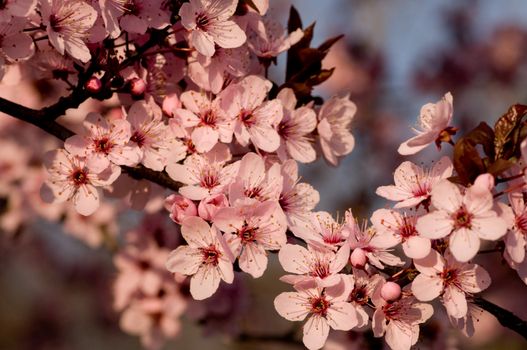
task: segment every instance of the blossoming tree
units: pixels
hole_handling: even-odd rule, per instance
[[[490,274],[473,260],[485,251],[499,252],[523,282],[527,284],[526,217],[527,105],[513,105],[492,127],[483,122],[465,135],[457,135],[453,95],[447,92],[438,102],[425,104],[420,111],[414,137],[402,142],[397,152],[408,157],[428,147],[452,145],[450,154],[422,167],[407,159],[395,170],[393,183],[371,190],[389,202],[362,221],[349,209],[341,221],[328,212],[314,211],[321,197],[316,189],[300,179],[298,165],[323,157],[332,167],[352,151],[356,142],[349,125],[360,112],[348,96],[335,96],[325,100],[313,94],[313,88],[330,78],[334,69],[322,69],[321,62],[340,35],[312,48],[313,26],[304,27],[297,12],[293,7],[286,27],[267,15],[267,0],[200,0],[180,1],[98,0],[10,0],[0,2],[0,76],[19,69],[64,83],[69,92],[48,106],[36,109],[0,97],[0,112],[39,128],[62,141],[45,155],[37,142],[25,150],[7,138],[1,141],[0,191],[10,205],[1,216],[2,231],[13,234],[24,220],[61,221],[91,246],[98,246],[114,234],[116,216],[132,209],[146,213],[137,228],[124,232],[112,251],[117,272],[114,285],[114,309],[119,312],[121,329],[140,338],[145,348],[156,349],[181,332],[180,318],[198,308],[201,320],[224,304],[229,314],[244,306],[236,280],[244,273],[255,279],[265,276],[271,258],[278,260],[285,274],[280,278],[284,291],[274,297],[275,312],[290,322],[303,322],[301,331],[291,335],[310,349],[323,348],[330,332],[370,332],[395,350],[406,350],[418,343],[421,325],[445,312],[453,325],[471,337],[479,309],[493,314],[500,323],[527,338],[527,323],[479,295],[493,283]],[[283,84],[270,80],[267,71],[281,53],[288,56]],[[0,129],[9,130],[19,125],[2,115]],[[8,216],[15,206],[24,207],[24,216]]]

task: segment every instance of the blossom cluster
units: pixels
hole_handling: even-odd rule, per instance
[[[348,96],[323,99],[311,95],[311,88],[327,78],[319,63],[331,44],[316,49],[309,47],[313,28],[295,28],[293,14],[287,29],[267,15],[268,0],[191,0],[187,2],[154,1],[8,0],[0,5],[0,78],[16,67],[31,67],[38,78],[65,82],[73,102],[59,108],[77,107],[89,97],[103,102],[92,110],[82,113],[73,133],[44,113],[40,115],[46,124],[67,132],[63,146],[31,161],[45,165],[46,177],[37,172],[25,186],[35,211],[54,221],[64,220],[65,228],[92,246],[114,245],[117,274],[114,286],[114,309],[121,313],[120,324],[124,331],[139,336],[145,348],[157,349],[179,333],[183,314],[202,323],[234,318],[243,307],[246,295],[240,280],[262,278],[274,254],[285,273],[280,279],[290,289],[274,297],[275,311],[288,321],[303,321],[302,342],[308,349],[324,348],[331,329],[338,331],[371,331],[395,350],[409,350],[419,339],[421,325],[431,318],[438,307],[444,308],[453,326],[470,336],[474,329],[474,297],[491,286],[491,277],[483,267],[473,261],[485,246],[499,253],[527,285],[527,216],[524,165],[527,160],[527,140],[517,145],[510,138],[509,123],[477,130],[488,138],[469,139],[463,149],[455,141],[453,97],[449,92],[439,101],[422,106],[414,136],[399,146],[400,155],[413,155],[434,143],[440,150],[443,143],[454,145],[454,156],[443,156],[429,167],[405,161],[394,171],[394,184],[377,187],[375,194],[391,202],[362,221],[349,208],[340,221],[327,212],[315,210],[321,194],[309,184],[301,181],[298,164],[312,163],[322,156],[333,167],[354,149],[355,140],[350,127],[358,109]],[[1,141],[9,156],[0,165],[0,193],[9,193],[23,177],[24,165],[30,162],[30,154],[18,151],[15,143]],[[268,68],[285,51],[299,55],[305,66],[279,86],[269,78]],[[120,242],[112,217],[130,208],[147,213],[138,228],[125,232]],[[0,225],[13,229],[24,217],[2,218]],[[483,160],[473,144],[481,144],[489,156]],[[23,206],[21,198],[11,195],[10,205]],[[46,208],[37,196],[39,186],[42,201],[59,205]],[[156,180],[157,185],[137,176],[138,172]],[[228,322],[216,322],[211,328],[225,327]]]

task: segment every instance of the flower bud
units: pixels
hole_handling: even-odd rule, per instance
[[[354,268],[362,268],[366,265],[367,261],[368,260],[365,251],[360,248],[355,248],[351,254],[350,258],[350,262]]]
[[[165,114],[170,117],[174,117],[174,110],[177,108],[182,108],[182,104],[177,94],[170,94],[165,97],[162,104],[162,109]]]
[[[488,173],[485,173],[480,175],[476,178],[474,182],[473,187],[479,190],[480,191],[491,191],[494,189],[495,185],[495,181],[494,176]]]
[[[209,221],[213,219],[218,210],[225,207],[228,207],[229,205],[227,197],[223,194],[215,194],[217,195],[207,197],[200,202],[198,206],[198,210],[199,216],[205,220]]]
[[[400,297],[401,293],[401,288],[398,284],[394,282],[388,281],[381,288],[381,297],[386,301],[392,301],[396,300]]]
[[[166,198],[164,204],[165,208],[170,212],[170,218],[175,222],[179,224],[186,218],[193,216],[197,216],[197,210],[196,206],[193,201],[183,196],[174,194]]]
[[[93,94],[99,93],[102,87],[102,83],[100,79],[94,76],[92,76],[86,81],[85,85],[85,89],[89,92]]]
[[[133,97],[137,97],[138,98],[143,96],[146,90],[147,86],[144,80],[139,78],[133,78],[129,83],[130,92]]]

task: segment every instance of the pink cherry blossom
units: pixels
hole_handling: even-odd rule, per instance
[[[191,139],[197,151],[201,153],[209,151],[217,144],[218,140],[225,143],[230,143],[232,140],[232,135],[233,129],[232,120],[220,106],[220,102],[221,98],[217,98],[212,101],[204,94],[194,91],[186,91],[181,96],[181,100],[186,109],[176,109],[174,112],[175,117],[179,118],[181,127],[192,128]]]
[[[326,247],[308,244],[307,249],[299,245],[287,244],[280,250],[278,255],[280,263],[285,271],[297,275],[285,275],[279,279],[285,282],[290,283],[296,286],[311,285],[313,281],[320,287],[328,287],[333,286],[341,282],[341,276],[339,273],[346,265],[348,260],[350,251],[349,246],[343,246],[336,252]]]
[[[233,79],[242,77],[249,72],[252,64],[250,53],[246,46],[246,44],[237,48],[227,49],[217,47],[212,57],[202,55],[196,52],[192,53],[188,60],[188,75],[193,82],[203,89],[211,92],[215,94],[219,93],[226,83]]]
[[[330,327],[336,330],[350,330],[358,325],[357,314],[355,309],[350,303],[346,302],[347,293],[335,296],[328,293],[328,289],[318,288],[311,288],[290,292],[286,292],[282,293],[275,298],[274,303],[276,309],[279,314],[286,319],[292,321],[301,321],[308,318],[303,327],[303,343],[309,350],[319,349],[323,347],[328,336]]]
[[[516,263],[522,263],[525,259],[527,224],[527,209],[522,193],[512,193],[507,196],[512,209],[513,225],[508,231],[504,239],[506,251],[509,258]]]
[[[457,186],[446,179],[434,186],[431,193],[431,201],[436,210],[419,218],[415,227],[422,236],[432,239],[444,238],[449,235],[449,247],[454,257],[461,262],[466,262],[476,255],[480,246],[480,239],[497,240],[506,234],[508,223],[493,210],[493,198],[490,191],[484,192],[479,189],[473,192],[470,187],[463,195]]]
[[[405,264],[402,260],[396,256],[390,253],[391,248],[398,244],[398,239],[391,234],[384,231],[378,231],[373,227],[367,227],[365,222],[361,228],[353,217],[350,211],[346,212],[345,230],[349,232],[348,242],[353,252],[356,250],[360,250],[366,254],[369,263],[380,269],[384,268],[383,264],[394,266],[399,266]]]
[[[431,248],[431,243],[430,239],[420,236],[415,226],[418,218],[418,216],[414,214],[400,213],[394,210],[382,209],[378,209],[372,214],[371,221],[375,229],[379,232],[390,234],[402,243],[402,247],[405,254],[408,258],[418,259],[426,257],[429,253]]]
[[[309,226],[295,230],[295,235],[309,243],[314,244],[318,243],[319,244],[324,245],[334,250],[336,250],[347,242],[349,235],[349,230],[344,229],[344,224],[337,222],[328,212],[320,211],[311,214],[311,222]]]
[[[453,96],[448,92],[442,99],[436,103],[429,103],[423,106],[421,109],[418,121],[421,130],[413,129],[417,135],[411,138],[400,145],[398,151],[402,155],[410,155],[418,152],[425,148],[434,141],[439,146],[444,137],[450,139],[450,135],[455,133],[455,129],[449,126],[452,119],[453,111]]]
[[[2,2],[2,7],[0,10],[0,23],[10,22],[13,18],[11,17],[27,17],[35,8],[38,0],[6,0]]]
[[[128,112],[127,119],[131,125],[131,136],[130,141],[142,152],[141,163],[151,170],[162,171],[168,163],[174,163],[185,158],[186,154],[186,147],[172,135],[171,130],[162,120],[162,112],[160,108],[151,98],[146,101],[138,101],[133,104]]]
[[[168,12],[164,10],[164,0],[127,0],[124,5],[124,10],[119,22],[122,29],[130,33],[144,34],[148,28],[161,29],[170,24],[170,20]]]
[[[227,283],[232,283],[234,278],[232,262],[232,254],[220,234],[215,227],[211,227],[202,219],[198,217],[190,217],[183,221],[181,232],[188,245],[179,246],[177,249],[171,252],[166,262],[166,268],[172,272],[192,276],[190,282],[190,292],[193,298],[197,300],[202,300],[211,296],[217,289],[221,279]]]
[[[178,190],[179,192],[186,197],[193,200],[201,200],[209,196],[226,192],[228,187],[234,179],[240,166],[240,162],[226,164],[227,158],[217,158],[213,156],[195,154],[186,158],[183,164],[169,164],[166,170],[170,177],[176,181],[186,184]]]
[[[335,96],[330,99],[323,104],[318,114],[318,122],[317,129],[319,136],[320,145],[324,156],[328,163],[336,167],[339,162],[339,158],[348,154],[353,150],[355,143],[354,138],[349,129],[357,109],[356,105],[346,97],[339,98]]]
[[[283,109],[280,101],[276,100],[264,101],[273,84],[261,76],[251,75],[246,77],[238,83],[229,85],[222,93],[222,106],[235,121],[234,126],[234,134],[237,140],[242,146],[246,146],[251,142],[256,148],[261,149],[267,152],[273,152],[277,150],[280,144],[280,138],[275,128],[281,120],[283,116]]]
[[[174,338],[181,332],[181,324],[180,319],[187,305],[186,301],[176,288],[177,286],[165,283],[158,296],[144,296],[134,299],[130,306],[124,310],[119,323],[122,329],[131,334],[140,336],[141,342],[145,349],[152,350],[158,350],[163,346],[167,339]]]
[[[64,150],[60,149],[59,150],[51,151],[46,154],[44,160],[49,176],[41,192],[43,199],[48,202],[57,202],[59,203],[72,200],[77,212],[83,215],[91,215],[99,206],[99,192],[96,187],[106,186],[114,182],[120,173],[120,169],[115,166],[110,166],[102,171],[96,172],[89,168],[83,159],[75,157]]]
[[[128,244],[114,256],[114,263],[119,272],[115,281],[114,287],[115,291],[114,308],[117,310],[121,310],[128,306],[134,299],[134,297],[138,292],[143,295],[152,297],[156,296],[163,287],[163,282],[170,277],[169,273],[163,268],[169,252],[166,248],[159,248],[153,240],[149,239],[144,239],[138,244]]]
[[[437,251],[433,250],[428,256],[422,259],[414,259],[414,264],[420,274],[416,276],[412,283],[412,291],[416,298],[422,301],[430,301],[442,295],[442,301],[446,308],[449,315],[454,318],[461,318],[467,315],[468,308],[466,296],[481,292],[490,286],[491,282],[490,276],[483,268],[476,264],[461,263],[455,260],[453,256],[447,251],[444,259]]]
[[[427,206],[433,186],[442,180],[452,176],[453,166],[452,161],[447,157],[443,157],[430,169],[424,169],[408,161],[403,162],[396,170],[394,174],[394,179],[395,185],[381,186],[375,191],[378,195],[390,200],[399,202],[393,207],[398,208],[403,208],[415,206],[422,202]]]
[[[134,166],[138,164],[141,157],[140,149],[128,145],[131,135],[131,130],[129,122],[123,119],[118,119],[109,121],[97,113],[89,113],[83,123],[85,130],[85,135],[77,134],[67,139],[64,146],[67,151],[76,156],[86,157],[88,166],[92,169],[97,170],[103,170],[108,167],[112,163],[118,165]]]
[[[90,52],[85,42],[93,25],[97,18],[97,12],[94,8],[84,1],[78,0],[44,0],[40,2],[40,7],[43,23],[46,27],[50,42],[57,51],[63,55],[66,52],[74,58],[86,63],[91,57]]]
[[[241,160],[238,173],[235,179],[229,189],[229,199],[232,204],[236,205],[236,201],[246,201],[253,202],[258,201],[262,202],[270,200],[274,201],[278,201],[282,188],[283,178],[282,180],[280,164],[274,163],[270,169],[266,170],[264,159],[260,156],[254,153],[247,153]]]
[[[278,133],[280,136],[280,146],[277,150],[278,155],[282,161],[290,157],[299,162],[306,163],[313,162],[316,158],[316,153],[312,143],[312,138],[311,134],[316,127],[317,123],[316,114],[312,108],[305,106],[296,109],[297,100],[292,89],[286,88],[279,92],[277,99],[281,101],[283,106],[284,116],[277,127]]]
[[[373,299],[376,307],[373,317],[372,326],[375,337],[380,337],[384,335],[386,343],[394,350],[408,350],[417,342],[419,335],[419,324],[426,322],[433,315],[433,309],[431,305],[417,302],[413,296],[407,295],[403,295],[402,299],[392,302],[387,302],[383,299]]]
[[[198,206],[198,213],[200,217],[206,220],[211,221],[213,220],[216,214],[220,209],[225,208],[229,206],[229,202],[227,198],[222,192],[218,194],[212,195],[201,200]]]
[[[166,198],[164,203],[165,207],[170,213],[170,218],[175,222],[180,224],[185,218],[198,215],[197,208],[193,201],[180,195],[172,194]]]
[[[239,265],[242,271],[249,273],[255,278],[261,277],[266,269],[268,260],[266,251],[271,250],[279,250],[286,244],[286,226],[285,219],[282,215],[276,202],[268,201],[261,203],[257,203],[253,205],[236,208],[225,208],[218,211],[214,218],[214,225],[225,233],[224,237],[231,250],[235,256],[239,257]]]
[[[303,231],[311,227],[311,218],[313,210],[320,200],[320,194],[311,185],[299,182],[298,165],[294,160],[286,160],[281,167],[281,174],[283,179],[282,188],[279,198],[279,203],[283,211],[286,216],[289,229],[296,235],[300,237]]]
[[[285,29],[280,23],[275,21],[268,17],[260,17],[253,27],[253,33],[249,36],[248,45],[257,57],[270,59],[276,57],[281,53],[288,50],[293,45],[297,43],[304,35],[303,31],[299,28],[291,33],[288,34]]]
[[[33,55],[35,51],[35,45],[30,35],[23,32],[25,21],[17,19],[14,19],[5,23],[0,22],[0,56],[4,57],[9,61],[16,61],[26,59]]]
[[[215,53],[215,44],[223,48],[235,48],[244,44],[246,40],[246,35],[236,23],[229,19],[234,15],[238,1],[236,0],[190,0],[190,3],[184,3],[181,7],[179,13],[182,25],[190,32],[190,42],[197,51],[203,55],[210,57]]]
[[[384,282],[384,278],[378,274],[368,275],[363,269],[353,269],[352,274],[344,276],[352,286],[351,291],[347,299],[356,309],[358,320],[358,327],[363,327],[367,325],[369,321],[369,316],[365,309],[365,307],[369,305],[370,301],[374,299],[374,294],[382,287],[380,287]]]

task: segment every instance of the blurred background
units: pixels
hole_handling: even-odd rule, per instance
[[[334,76],[315,91],[322,97],[348,94],[359,107],[351,130],[356,138],[355,150],[336,168],[329,167],[323,160],[301,167],[302,178],[320,191],[321,199],[318,209],[341,215],[351,207],[356,216],[367,218],[375,208],[384,207],[388,203],[373,194],[378,186],[393,183],[393,170],[402,162],[396,151],[399,144],[410,136],[421,105],[438,101],[448,90],[454,95],[454,125],[467,132],[483,120],[491,124],[514,103],[527,103],[527,4],[522,0],[430,0],[423,2],[408,0],[308,0],[286,1],[271,0],[271,13],[285,24],[291,4],[297,8],[305,26],[316,21],[314,44],[318,45],[328,38],[340,34],[346,36],[333,47],[323,65],[337,68]],[[12,183],[6,184],[4,172],[11,174],[14,170],[10,164],[9,169],[0,167],[0,324],[0,349],[142,349],[138,338],[124,333],[119,327],[119,314],[113,308],[112,288],[117,272],[112,261],[115,238],[143,220],[136,214],[120,215],[115,222],[111,207],[101,210],[95,224],[74,215],[67,215],[41,202],[37,195],[41,172],[26,173],[15,182],[23,191],[15,190]],[[300,325],[285,321],[276,314],[272,302],[276,295],[288,288],[276,280],[283,273],[274,256],[264,278],[256,280],[239,275],[237,284],[209,303],[222,306],[205,310],[200,306],[189,306],[200,310],[197,317],[183,317],[179,336],[165,345],[164,349],[302,349],[294,337]],[[478,322],[475,336],[469,340],[458,331],[449,329],[447,320],[435,320],[422,329],[421,349],[526,349],[526,343],[514,333],[502,328],[490,315],[482,314]],[[496,253],[478,262],[491,272],[494,284],[483,294],[487,298],[527,319],[525,286]],[[24,137],[13,140],[11,130],[21,125],[7,116],[0,115],[0,162],[13,160],[30,162],[37,150],[56,148],[59,144],[29,126]],[[327,349],[355,349],[383,347],[382,342],[370,341],[369,334],[350,333],[330,337]],[[0,88],[0,96],[16,100],[21,86],[38,91],[46,91],[42,86],[26,86],[15,78],[16,86],[4,81]],[[433,146],[410,160],[427,165],[452,151],[447,144],[440,153]],[[271,79],[280,82],[283,78],[285,57],[280,57],[278,66],[271,68]],[[23,101],[27,105],[52,102],[58,98],[52,94],[41,94],[40,102]],[[34,220],[34,212],[50,220],[62,219],[63,225],[52,224],[43,219]],[[87,102],[76,115],[83,115],[92,107]],[[15,144],[24,145],[25,151],[15,148]]]

